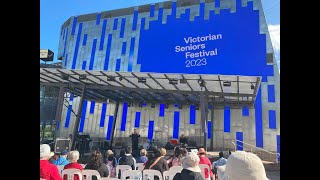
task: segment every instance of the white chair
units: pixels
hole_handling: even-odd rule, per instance
[[[101,178],[100,174],[97,170],[93,170],[85,169],[83,170],[82,171],[82,175],[86,177],[86,180],[92,180],[92,176],[96,176],[98,180],[99,179]]]
[[[201,170],[201,174],[205,180],[210,180],[210,174],[211,170],[209,166],[206,164],[199,164],[199,166]],[[208,178],[205,178],[205,169],[207,169],[208,174]]]
[[[144,171],[143,170],[145,166],[144,165],[144,163],[136,163],[136,170]]]
[[[60,175],[61,175],[64,168],[64,165],[58,165],[57,167],[59,171]]]
[[[163,180],[172,180],[177,173],[180,173],[177,171],[173,171],[167,170],[169,171],[164,171],[163,174]],[[167,179],[165,178],[168,177]]]
[[[121,175],[121,179],[124,180],[126,180],[126,177],[129,177],[129,179],[137,179],[139,178],[141,180],[142,178],[142,172],[139,170],[125,170]]]
[[[172,166],[169,170],[169,171],[178,172],[180,173],[183,169],[183,167],[181,166]]]
[[[150,180],[154,180],[154,176],[158,176],[159,178],[159,180],[162,180],[163,178],[161,172],[157,170],[147,169],[145,170],[143,170],[143,180],[148,180],[148,179]]]
[[[117,165],[116,168],[116,177],[119,177],[119,173],[121,170],[121,176],[123,173],[123,171],[128,170],[132,170],[132,167],[128,165]]]
[[[67,180],[74,180],[74,176],[76,173],[79,177],[79,180],[83,180],[83,177],[81,171],[78,169],[66,169],[62,171],[62,177],[64,180],[64,175],[67,175]]]
[[[218,178],[222,179],[224,175],[226,165],[222,165],[224,166],[217,166],[217,179],[220,179]]]

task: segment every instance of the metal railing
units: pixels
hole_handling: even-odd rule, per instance
[[[269,155],[275,155],[277,156],[276,161],[276,163],[279,163],[280,155],[280,153],[276,153],[272,152],[266,150],[255,146],[244,142],[239,140],[236,140],[237,143],[236,143],[232,141],[231,142],[234,146],[235,151],[237,150],[237,146],[242,147],[244,150],[244,146],[242,146],[245,145],[246,145],[250,147],[250,152],[254,152],[251,150],[254,148],[264,152],[269,153]],[[243,145],[242,145],[238,143],[238,142],[242,143],[243,144]]]

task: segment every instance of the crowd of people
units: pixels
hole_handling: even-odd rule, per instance
[[[163,172],[174,166],[182,166],[183,170],[175,175],[173,180],[202,180],[206,179],[210,176],[212,180],[216,177],[218,167],[223,172],[219,180],[239,180],[250,179],[254,180],[267,179],[263,165],[260,159],[256,155],[242,151],[238,151],[231,153],[229,150],[229,158],[224,158],[223,152],[219,152],[219,160],[212,162],[206,157],[207,153],[204,148],[199,148],[198,153],[190,152],[183,146],[176,146],[172,154],[168,156],[165,148],[155,148],[149,153],[144,149],[140,149],[140,153],[136,159],[133,155],[133,148],[130,146],[120,151],[120,158],[116,157],[115,153],[111,150],[106,151],[105,156],[98,150],[94,150],[91,154],[90,158],[84,168],[78,163],[79,157],[79,151],[71,151],[69,152],[65,150],[58,156],[50,151],[50,146],[46,144],[42,144],[40,147],[40,177],[49,180],[57,180],[66,179],[66,177],[61,177],[59,172],[56,166],[64,165],[64,169],[74,168],[79,170],[88,169],[97,170],[102,177],[121,178],[121,172],[117,177],[116,170],[116,165],[129,165],[134,171],[136,168],[136,163],[144,163],[144,169],[151,169]],[[201,174],[201,170],[198,164],[205,164],[209,166],[210,170],[205,169],[204,178]],[[75,180],[79,180],[79,177],[75,176]],[[154,180],[159,180],[156,176]]]

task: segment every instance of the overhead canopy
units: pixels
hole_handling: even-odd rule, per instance
[[[57,69],[53,68],[40,68],[40,85],[60,87],[65,87],[67,91],[77,96],[81,95],[82,87],[86,87],[85,99],[99,101],[113,100],[120,102],[143,103],[159,103],[178,104],[182,105],[187,104],[200,104],[199,96],[201,91],[208,96],[207,100],[210,105],[253,105],[260,83],[261,77],[253,76],[221,75],[185,74],[170,74],[156,73],[134,72],[114,72],[110,71],[82,70]]]

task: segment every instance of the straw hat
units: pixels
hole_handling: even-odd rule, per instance
[[[198,152],[197,151],[198,156],[200,154],[207,154],[207,153],[204,148],[200,148]]]
[[[259,157],[252,153],[248,153],[244,151],[236,151],[229,156],[228,159],[224,172],[221,173],[225,174],[220,178],[218,179],[225,180],[267,180],[265,169],[261,160]]]

